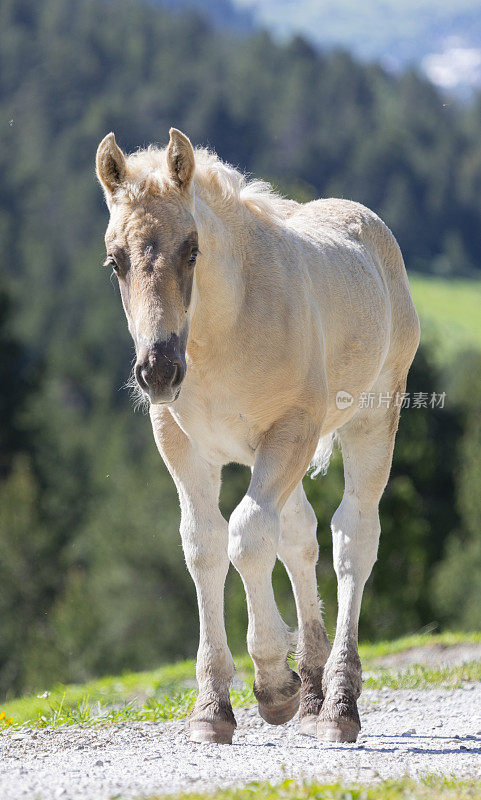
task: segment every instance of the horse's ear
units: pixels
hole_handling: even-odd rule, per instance
[[[172,127],[169,132],[170,138],[166,153],[167,164],[170,176],[173,181],[178,187],[184,191],[188,191],[193,177],[195,166],[194,152],[190,140],[180,131]]]
[[[97,176],[104,189],[108,200],[112,196],[125,179],[126,175],[126,165],[125,156],[116,143],[114,133],[109,133],[100,143],[97,151],[96,160],[96,168]]]

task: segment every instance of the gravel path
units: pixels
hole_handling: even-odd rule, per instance
[[[255,709],[237,710],[238,729],[232,746],[189,744],[186,739],[185,722],[133,724],[96,729],[64,728],[56,731],[46,730],[11,731],[0,734],[0,796],[2,800],[37,799],[106,800],[112,798],[131,798],[184,790],[199,791],[256,780],[280,780],[286,777],[308,778],[322,780],[340,778],[349,781],[371,781],[379,778],[417,776],[427,773],[454,775],[459,778],[481,777],[481,687],[477,685],[457,690],[365,690],[360,703],[363,729],[356,745],[325,744],[298,734],[295,720],[279,728],[270,727],[259,718]]]

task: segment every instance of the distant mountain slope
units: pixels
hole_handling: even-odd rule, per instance
[[[355,0],[338,0],[334,3],[329,0],[232,0],[237,7],[251,10],[257,23],[265,25],[280,35],[302,33],[318,44],[342,45],[364,58],[377,59],[393,58],[398,62],[417,61],[440,46],[448,37],[455,36],[474,44],[481,44],[481,0],[457,0],[456,4],[448,0],[365,0],[361,5]]]
[[[159,3],[177,8],[194,6],[221,25],[243,29],[253,24],[266,28],[281,38],[302,34],[318,47],[342,46],[363,59],[379,60],[390,68],[398,69],[416,62],[434,83],[445,88],[461,91],[481,85],[481,0],[459,0],[455,3],[444,0],[365,0],[361,7],[356,0],[277,0],[155,0]],[[236,16],[248,12],[249,16]]]

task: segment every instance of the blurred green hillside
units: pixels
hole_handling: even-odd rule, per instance
[[[300,38],[280,46],[263,33],[240,38],[215,29],[195,14],[174,14],[131,0],[1,0],[0,15],[0,697],[62,681],[84,681],[95,675],[154,668],[159,662],[194,656],[197,640],[195,593],[183,561],[178,532],[178,500],[172,483],[155,450],[147,417],[134,413],[124,389],[133,353],[116,289],[101,266],[107,213],[93,170],[96,144],[111,129],[127,151],[152,141],[165,142],[171,124],[184,129],[196,144],[210,144],[225,159],[271,181],[298,200],[331,194],[361,200],[379,212],[397,235],[409,266],[418,273],[413,285],[426,325],[426,343],[416,359],[408,389],[413,392],[446,392],[446,407],[408,409],[402,416],[391,481],[382,503],[383,535],[378,564],[366,591],[361,626],[362,638],[380,639],[415,631],[432,623],[475,630],[481,625],[479,536],[481,483],[479,462],[481,359],[476,337],[463,334],[480,329],[476,305],[481,245],[481,98],[466,107],[445,104],[433,87],[411,72],[394,79],[376,65],[362,66],[346,53],[319,54]],[[319,519],[319,583],[331,632],[335,617],[335,580],[332,567],[329,522],[342,494],[341,460],[337,453],[326,478],[305,483]],[[239,652],[245,639],[245,602],[239,578],[233,572],[227,586],[228,632],[233,649]],[[247,486],[247,471],[232,465],[226,469],[221,508],[227,516]],[[285,574],[279,566],[275,575],[277,595],[285,617],[294,624],[292,599]],[[436,320],[438,334],[430,335],[431,318]]]
[[[472,347],[481,348],[481,281],[459,280],[447,280],[410,273],[410,282],[414,301],[422,322],[422,341],[429,341],[442,364],[448,363],[462,350]]]

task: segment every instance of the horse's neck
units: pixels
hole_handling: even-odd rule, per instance
[[[198,230],[200,251],[196,268],[195,285],[193,300],[193,312],[191,322],[191,340],[203,345],[207,344],[207,339],[225,334],[234,327],[243,302],[245,287],[244,258],[243,254],[244,246],[241,240],[242,226],[230,223],[229,216],[220,209],[214,208],[199,196],[196,198],[195,219]]]

